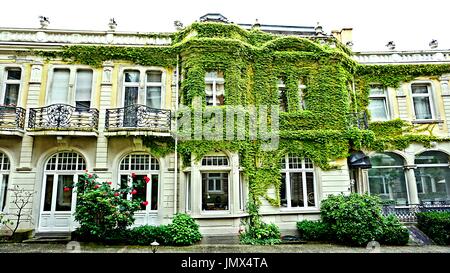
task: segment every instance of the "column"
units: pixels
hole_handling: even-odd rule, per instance
[[[439,78],[441,86],[441,90],[442,94],[441,94],[443,102],[445,115],[446,124],[447,124],[448,135],[450,136],[450,94],[449,81],[450,77],[448,76],[444,76],[440,78]]]
[[[409,195],[410,204],[419,204],[420,202],[418,196],[418,194],[417,187],[414,170],[418,167],[415,165],[405,165],[404,168],[407,180],[407,183]]]
[[[27,105],[26,104],[27,109],[25,119],[25,131],[28,127],[29,117],[30,108],[35,108],[39,106],[39,99],[41,91],[42,76],[42,72],[43,64],[39,62],[32,64],[31,69],[31,75],[29,83],[29,88],[28,92]],[[19,171],[32,171],[32,155],[34,139],[32,136],[25,134],[22,139],[19,167],[16,169]]]
[[[111,108],[112,79],[113,67],[113,62],[104,62],[103,66],[101,87],[100,90],[100,103],[98,107],[99,109],[99,115],[98,134],[96,152],[96,159],[95,164],[94,171],[99,172],[104,172],[108,171],[108,165],[107,167],[108,157],[108,140],[104,133],[105,133],[105,125],[106,109]]]

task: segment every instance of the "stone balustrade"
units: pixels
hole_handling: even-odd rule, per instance
[[[450,62],[450,50],[431,50],[427,51],[396,51],[388,52],[390,51],[380,52],[355,52],[353,59],[360,63],[365,64],[390,64],[425,63],[443,63]]]

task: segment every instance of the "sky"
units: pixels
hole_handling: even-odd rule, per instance
[[[388,50],[385,46],[388,41],[394,41],[398,50],[430,50],[428,43],[435,38],[439,44],[438,49],[450,49],[450,0],[407,1],[403,0],[376,0],[372,1],[342,0],[338,1],[326,0],[270,0],[251,1],[237,0],[134,0],[78,0],[66,1],[44,0],[16,0],[14,1],[3,1],[0,5],[2,12],[0,18],[0,27],[39,28],[39,15],[49,17],[50,21],[49,29],[106,30],[110,18],[115,18],[118,25],[116,31],[155,32],[175,32],[174,21],[179,19],[185,26],[197,20],[206,13],[221,13],[234,23],[254,23],[256,19],[262,24],[314,26],[319,22],[326,33],[343,28],[353,28],[353,51]]]

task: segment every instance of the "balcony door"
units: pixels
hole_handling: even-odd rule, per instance
[[[76,200],[76,193],[72,186],[84,172],[86,165],[84,158],[79,154],[71,152],[59,152],[50,158],[45,167],[42,187],[40,216],[39,221],[39,231],[44,232],[55,232],[70,231],[74,230],[74,224],[73,214],[75,210]]]

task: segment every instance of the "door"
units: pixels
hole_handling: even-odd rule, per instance
[[[124,111],[123,116],[124,114],[123,127],[137,127],[138,120],[137,111],[138,98],[139,93],[140,73],[139,71],[126,71],[124,79]]]
[[[49,173],[43,175],[44,177],[42,195],[42,200],[39,225],[39,231],[70,231],[74,230],[74,223],[73,214],[75,210],[76,198],[73,187],[74,182],[78,179],[78,174],[60,173],[55,174]]]

